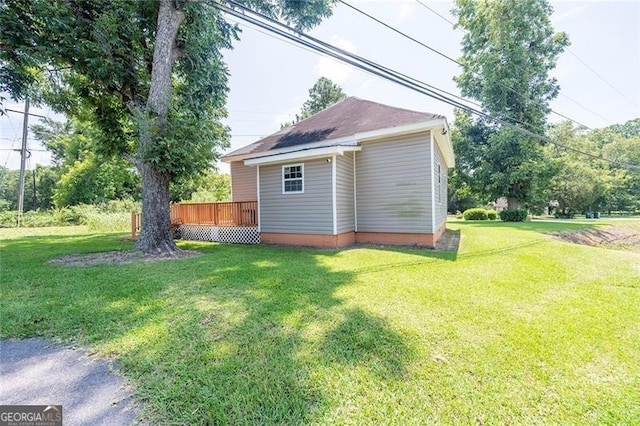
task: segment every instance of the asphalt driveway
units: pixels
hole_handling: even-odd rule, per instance
[[[54,346],[42,339],[34,338],[22,340],[9,339],[0,341],[0,405],[62,405],[63,421],[64,426],[77,425],[128,425],[134,423],[139,411],[131,396],[131,391],[126,385],[125,379],[117,374],[112,363],[103,359],[87,355],[86,351],[78,348],[59,346]]]

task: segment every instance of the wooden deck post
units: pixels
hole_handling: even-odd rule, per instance
[[[131,211],[131,237],[134,241],[137,237],[137,216],[135,211]]]

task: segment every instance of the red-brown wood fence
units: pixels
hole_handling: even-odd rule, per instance
[[[171,226],[188,225],[204,225],[238,227],[246,227],[257,226],[257,201],[250,201],[248,202],[230,202],[208,203],[182,203],[172,204],[170,208]],[[132,238],[136,238],[141,226],[141,213],[132,212],[131,221]]]

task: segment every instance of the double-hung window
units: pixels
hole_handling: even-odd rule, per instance
[[[304,193],[304,164],[297,164],[295,165],[287,165],[282,167],[282,182],[283,194],[294,193]]]

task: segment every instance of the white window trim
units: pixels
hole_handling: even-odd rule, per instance
[[[282,182],[282,194],[284,195],[295,194],[299,194],[304,193],[304,178],[305,174],[304,169],[304,163],[298,163],[294,164],[287,164],[282,166],[281,180]],[[300,166],[300,167],[302,175],[301,181],[302,179],[302,190],[300,191],[285,191],[285,168],[290,167],[298,167],[296,166]],[[297,178],[295,179],[288,179],[291,180],[297,180]]]

